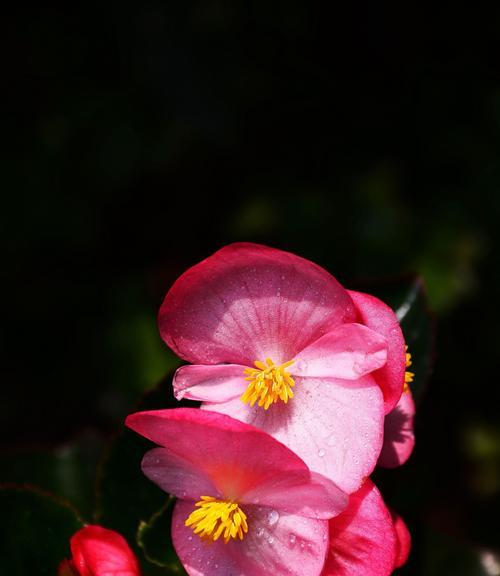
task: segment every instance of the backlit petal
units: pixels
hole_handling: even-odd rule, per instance
[[[396,541],[391,516],[376,487],[371,481],[367,480],[360,490],[351,496],[348,508],[341,515],[329,521],[330,535],[328,556],[321,576],[389,576],[393,571],[396,549]]]
[[[300,351],[339,324],[355,321],[355,310],[347,291],[326,271],[312,262],[290,253],[252,243],[237,243],[225,247],[185,272],[169,290],[161,307],[158,320],[162,339],[182,358],[196,364],[234,363],[252,366],[255,360],[271,357],[277,364],[291,359]]]
[[[357,379],[384,366],[387,356],[387,345],[384,337],[360,324],[351,323],[338,326],[300,352],[288,370],[292,376],[323,378]]]
[[[214,485],[209,476],[202,471],[189,460],[188,454],[177,454],[164,447],[158,447],[147,452],[142,461],[142,470],[147,477],[166,492],[179,498],[196,500],[202,495],[210,494],[216,497],[219,496],[218,490]]]
[[[249,384],[245,379],[244,371],[246,367],[241,365],[227,364],[219,365],[189,365],[180,367],[176,372],[173,379],[174,395],[179,400],[183,398],[202,401],[212,401],[216,402],[225,401],[241,396]]]
[[[262,485],[280,475],[285,475],[289,472],[308,471],[304,462],[290,450],[262,431],[221,414],[189,408],[172,409],[137,413],[127,417],[126,425],[145,437],[166,448],[170,457],[189,464],[188,473],[196,471],[212,483],[219,493],[231,499],[237,498],[258,486]],[[160,457],[158,465],[165,477],[170,473]],[[154,464],[154,455],[151,454],[147,469],[151,477]],[[173,465],[170,470],[175,482],[179,475]]]
[[[348,496],[343,492],[330,480],[316,473],[300,471],[301,472],[290,472],[285,475],[278,476],[253,490],[246,493],[240,502],[258,503],[280,511],[318,519],[329,519],[337,515],[345,509],[348,503]]]
[[[358,292],[348,291],[358,311],[359,321],[384,337],[387,341],[387,363],[374,374],[384,394],[385,412],[389,413],[396,405],[401,395],[403,389],[405,366],[405,341],[397,318],[392,309],[376,297]]]

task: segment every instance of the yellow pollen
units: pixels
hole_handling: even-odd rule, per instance
[[[410,387],[409,384],[413,382],[414,377],[414,373],[409,371],[405,371],[405,377],[403,393],[404,392],[408,393],[410,391]],[[407,352],[406,353],[406,358],[405,362],[406,364],[406,368],[410,367],[412,364],[411,354]],[[407,345],[405,348],[406,352],[408,348],[408,346]]]
[[[281,400],[286,404],[290,398],[294,397],[292,389],[295,385],[294,380],[286,370],[295,360],[291,360],[280,365],[275,365],[271,359],[267,358],[265,363],[258,360],[254,362],[255,368],[246,368],[243,373],[247,375],[246,380],[250,382],[245,392],[241,397],[242,402],[248,403],[253,407],[255,403],[267,410],[271,404]]]
[[[230,501],[218,500],[210,496],[201,496],[201,499],[194,505],[197,507],[190,515],[185,522],[185,526],[191,526],[192,530],[203,540],[210,540],[216,542],[222,535],[225,544],[227,544],[231,538],[238,538],[242,540],[244,536],[248,531],[247,516],[239,506],[235,503]]]

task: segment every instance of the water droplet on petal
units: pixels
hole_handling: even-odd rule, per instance
[[[271,526],[275,525],[278,521],[280,516],[278,512],[274,510],[273,509],[270,513],[269,511],[268,518],[267,516],[268,525]]]
[[[292,545],[295,544],[296,540],[296,538],[295,534],[291,533],[289,538],[290,542]]]
[[[274,538],[271,534],[268,538],[268,543],[271,544],[274,542]]]
[[[259,537],[263,537],[262,536],[264,532],[264,529],[261,527],[259,527],[256,534],[258,538]]]
[[[318,452],[318,456],[321,458],[324,457],[325,453],[325,450],[324,449],[320,449]]]

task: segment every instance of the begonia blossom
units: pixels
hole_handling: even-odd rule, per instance
[[[347,496],[328,479],[310,471],[304,462],[288,448],[263,431],[222,414],[190,408],[141,412],[127,416],[126,425],[160,446],[147,452],[141,465],[146,476],[167,492],[177,497],[172,520],[172,541],[181,561],[190,576],[252,576],[279,575],[314,576],[320,574],[326,557],[328,544],[328,520],[341,512],[347,505]]]
[[[321,576],[389,576],[394,570],[405,562],[409,552],[409,539],[400,544],[398,533],[404,523],[399,517],[394,517],[386,506],[377,488],[370,480],[366,480],[362,487],[355,493],[351,495],[347,509],[329,522],[329,550],[323,571]]]
[[[140,571],[137,559],[124,538],[118,533],[98,525],[87,525],[74,534],[70,541],[72,556],[71,560],[66,560],[61,563],[58,572],[58,576],[140,576]]]
[[[224,413],[263,429],[297,453],[311,469],[328,477],[349,493],[357,490],[376,465],[383,441],[384,416],[396,406],[402,393],[405,366],[404,341],[397,319],[389,307],[371,296],[347,291],[325,270],[310,261],[289,253],[256,244],[239,243],[227,246],[185,272],[174,284],[166,296],[159,313],[159,328],[164,341],[182,358],[192,364],[180,368],[175,375],[173,384],[176,397],[203,401],[202,409]]]

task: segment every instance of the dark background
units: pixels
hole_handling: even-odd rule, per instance
[[[57,10],[46,6],[20,7],[9,25],[12,37],[7,64],[6,161],[2,173],[2,261],[1,382],[0,443],[9,451],[63,445],[85,431],[104,436],[118,427],[142,391],[155,385],[177,362],[156,334],[155,316],[166,290],[180,272],[225,244],[237,240],[257,241],[296,252],[325,266],[350,289],[413,271],[424,277],[437,327],[435,370],[417,418],[417,448],[409,464],[380,481],[389,502],[395,490],[415,539],[408,574],[499,574],[451,564],[457,549],[482,553],[500,544],[500,432],[498,392],[498,281],[500,153],[500,70],[496,51],[499,14],[457,7],[355,3],[330,8],[313,1],[241,2],[92,2]]]

